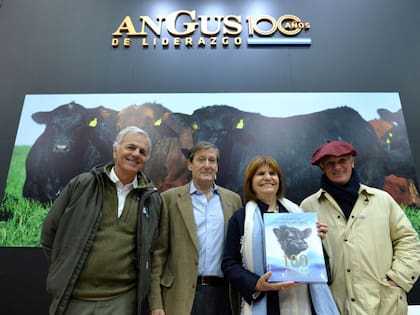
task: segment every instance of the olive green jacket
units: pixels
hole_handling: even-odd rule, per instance
[[[41,236],[41,245],[48,259],[49,267],[47,281],[47,290],[53,299],[50,308],[50,315],[64,314],[74,287],[94,239],[101,217],[103,194],[104,185],[113,185],[107,175],[112,167],[112,163],[105,166],[95,167],[90,171],[77,176],[69,182],[54,202],[43,224]],[[137,287],[138,308],[137,315],[143,315],[142,310],[147,308],[145,299],[149,291],[150,283],[151,255],[155,241],[158,235],[158,224],[160,217],[163,203],[157,189],[153,187],[149,179],[143,174],[139,172],[138,177],[140,186],[132,191],[127,197],[138,199],[138,211],[136,262],[138,274]]]

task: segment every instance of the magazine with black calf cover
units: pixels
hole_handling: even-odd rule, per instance
[[[327,283],[328,279],[327,274],[321,239],[318,237],[316,224],[318,215],[314,212],[305,212],[301,213],[264,213],[264,219],[265,241],[265,254],[267,271],[271,271],[272,275],[268,281],[272,282],[291,281],[309,283]]]

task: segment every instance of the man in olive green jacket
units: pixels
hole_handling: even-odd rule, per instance
[[[92,314],[94,310],[101,309],[101,314],[146,315],[148,310],[146,297],[149,292],[150,282],[151,254],[158,232],[158,225],[163,203],[157,190],[146,176],[140,171],[150,154],[150,138],[144,131],[136,127],[128,127],[119,133],[114,144],[114,163],[94,168],[90,171],[79,175],[70,181],[54,203],[44,222],[41,237],[41,245],[48,258],[49,266],[47,282],[47,289],[52,298],[49,315],[69,315]]]

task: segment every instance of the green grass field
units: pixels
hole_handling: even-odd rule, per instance
[[[44,219],[51,205],[44,205],[38,202],[28,200],[22,196],[22,190],[25,179],[25,161],[30,148],[29,146],[15,146],[12,157],[3,200],[0,204],[0,247],[40,247],[39,240],[41,227]],[[403,208],[419,235],[420,235],[420,213],[419,209],[407,207]]]
[[[4,217],[11,217],[6,221],[0,221],[0,246],[15,247],[40,247],[39,240],[42,223],[51,205],[45,206],[41,203],[28,200],[22,196],[22,190],[25,179],[25,160],[30,148],[27,146],[16,146],[13,153],[9,170],[4,197],[0,205],[0,214]]]

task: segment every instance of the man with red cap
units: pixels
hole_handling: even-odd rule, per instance
[[[354,167],[355,163],[356,150],[351,144],[344,141],[328,141],[313,153],[311,163],[320,167],[322,172],[320,189],[302,201],[301,207],[307,211],[317,211],[318,220],[328,223],[329,230],[323,243],[329,257],[332,281],[330,288],[341,315],[358,315],[407,314],[408,309],[406,295],[420,276],[420,244],[417,233],[401,208],[387,192],[361,184]]]

